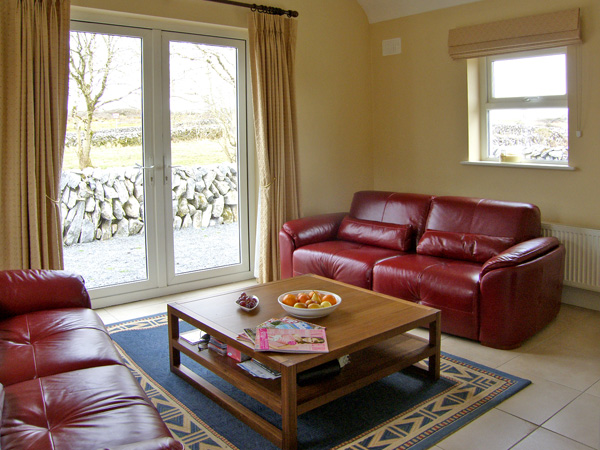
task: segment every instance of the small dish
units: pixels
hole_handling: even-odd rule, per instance
[[[236,305],[237,303],[238,307],[248,312],[252,311],[257,308],[260,302],[260,301],[258,297],[254,295],[250,295],[252,296],[246,296],[245,298],[241,296],[236,301]],[[247,302],[254,303],[254,305],[249,307],[250,306],[242,306],[244,305],[239,303],[242,302]]]

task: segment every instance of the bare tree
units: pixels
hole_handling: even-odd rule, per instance
[[[209,117],[214,120],[221,130],[216,140],[227,158],[231,162],[236,162],[237,135],[235,113],[232,109],[224,105],[222,101],[216,99],[212,87],[208,94],[203,96],[203,100],[209,109]],[[216,75],[224,82],[234,90],[236,86],[235,62],[228,59],[224,52],[219,51],[219,47],[215,47],[202,44],[193,45],[195,52],[176,52],[178,57],[192,61],[201,61],[205,64],[211,75]],[[192,96],[198,92],[188,92]],[[195,87],[191,84],[190,88]]]
[[[85,108],[84,113],[79,113],[76,106],[72,107],[71,115],[75,120],[77,136],[77,152],[80,170],[86,167],[93,167],[91,156],[93,130],[92,125],[97,111],[107,104],[121,100],[129,94],[124,95],[117,98],[104,99],[111,74],[115,69],[115,58],[117,47],[115,36],[95,33],[77,32],[71,32],[70,65],[70,79],[76,86],[78,95],[82,97]]]
[[[215,101],[214,96],[210,95],[206,99],[207,104],[210,105],[212,115],[222,129],[222,134],[218,141],[221,148],[230,162],[236,162],[236,156],[237,140],[236,123],[234,113],[229,109],[218,105]],[[216,52],[206,46],[198,46],[200,51],[205,57],[207,63],[219,77],[234,89],[236,88],[236,78],[234,72],[235,69],[232,63],[223,57],[223,54]]]

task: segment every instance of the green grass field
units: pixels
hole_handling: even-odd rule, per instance
[[[172,144],[172,165],[191,166],[212,164],[229,162],[225,154],[216,142],[208,140],[192,141],[180,142]],[[99,168],[122,167],[129,167],[138,164],[142,164],[142,146],[133,146],[131,147],[100,147],[92,148],[91,155],[93,166]],[[63,164],[63,170],[75,169],[79,169],[78,159],[74,148],[65,148]]]

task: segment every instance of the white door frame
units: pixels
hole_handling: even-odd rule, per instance
[[[110,33],[143,36],[147,43],[143,48],[144,103],[143,107],[145,159],[144,166],[152,169],[146,169],[146,180],[153,174],[153,183],[146,183],[150,188],[145,188],[146,218],[162,216],[164,220],[146,220],[148,274],[149,280],[89,290],[93,307],[98,308],[240,281],[254,279],[254,267],[257,201],[256,190],[254,139],[249,70],[245,74],[245,95],[240,96],[238,108],[241,114],[245,112],[246,120],[239,127],[238,145],[241,150],[238,155],[238,166],[248,168],[239,171],[240,227],[242,234],[240,249],[243,256],[241,265],[204,273],[200,276],[196,273],[175,276],[172,262],[165,270],[164,259],[165,255],[173,256],[173,241],[169,237],[172,225],[172,214],[170,184],[170,170],[165,169],[171,165],[169,158],[163,158],[164,139],[169,139],[169,117],[163,113],[169,109],[164,96],[159,96],[168,80],[162,65],[164,37],[172,32],[200,36],[208,42],[217,42],[221,39],[234,39],[242,42],[244,64],[248,60],[247,47],[247,30],[185,21],[150,18],[138,15],[106,12],[79,7],[71,7],[72,29],[83,31],[104,31]],[[110,25],[128,27],[127,33]],[[245,142],[247,151],[243,151]],[[162,210],[166,214],[157,214]]]

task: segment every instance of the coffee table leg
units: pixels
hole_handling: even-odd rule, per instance
[[[290,367],[282,370],[281,377],[282,425],[282,450],[297,450],[297,394],[296,371],[296,367]]]
[[[174,367],[179,367],[181,363],[181,358],[180,351],[175,348],[173,344],[174,341],[178,340],[179,336],[179,321],[178,317],[170,313],[168,317],[169,348],[170,365],[171,369]]]
[[[439,311],[436,315],[436,320],[431,322],[429,325],[429,346],[435,348],[436,350],[435,354],[429,357],[429,374],[432,379],[438,380],[440,376],[441,342],[441,329],[440,318],[441,314]]]

